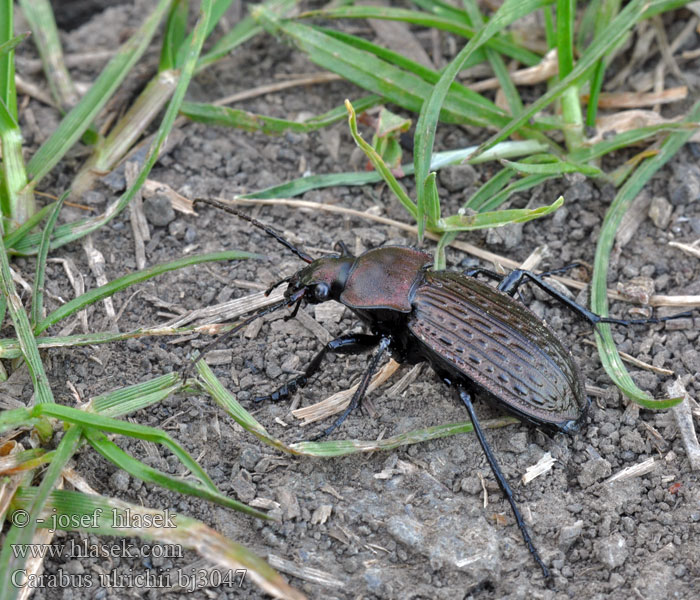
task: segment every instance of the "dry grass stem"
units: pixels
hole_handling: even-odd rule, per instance
[[[338,392],[318,403],[292,411],[292,415],[297,418],[303,420],[302,425],[306,425],[326,418],[344,410],[349,405],[353,395],[357,389],[359,384],[348,389]],[[368,394],[386,382],[401,365],[391,358],[375,375],[368,386],[367,393]]]
[[[527,468],[525,473],[522,477],[522,483],[526,484],[543,474],[551,470],[556,460],[552,456],[550,452],[546,452],[537,463]]]
[[[691,244],[687,244],[678,242],[669,242],[670,246],[678,248],[685,253],[689,255],[700,259],[700,238]]]
[[[671,376],[675,374],[675,372],[671,370],[658,367],[640,360],[625,352],[619,351],[620,356],[623,360],[640,368],[654,372],[661,375]],[[597,344],[593,341],[585,339],[584,338],[583,343],[593,347],[597,347]]]
[[[322,72],[282,82],[264,85],[241,92],[216,100],[213,104],[219,106],[253,98],[263,95],[280,91],[295,87],[338,81],[342,80],[341,76],[331,73],[324,73]]]
[[[243,315],[250,313],[280,301],[285,297],[282,288],[277,288],[267,297],[264,292],[259,292],[240,298],[215,305],[194,310],[167,323],[166,327],[180,327],[196,320],[201,325],[220,323],[224,321],[236,319]]]
[[[539,64],[532,67],[522,69],[511,72],[510,76],[514,84],[519,85],[535,85],[544,81],[558,74],[558,68],[557,53],[556,49],[552,49],[544,56]],[[468,87],[473,90],[479,92],[500,88],[500,84],[497,78],[493,77],[488,79],[473,83],[468,84]]]
[[[417,228],[413,226],[391,219],[373,214],[339,206],[300,200],[286,199],[253,199],[237,198],[236,202],[255,205],[280,205],[303,209],[319,210],[356,217],[394,227],[413,234],[417,234]],[[520,264],[513,260],[482,249],[466,242],[454,241],[451,246],[476,257],[494,264],[500,264],[511,269],[518,268]],[[694,307],[700,305],[700,296],[677,296],[655,295],[650,298],[649,304],[656,307],[663,306]],[[580,289],[587,287],[587,283],[565,277],[554,276],[553,279],[571,288]],[[607,294],[609,299],[625,301],[625,297],[614,290],[609,289]],[[439,241],[439,236],[426,231],[426,237],[435,241]],[[217,198],[219,201],[232,203],[231,201],[223,198]]]
[[[649,459],[621,470],[616,473],[606,480],[605,483],[612,483],[616,481],[623,481],[627,479],[644,475],[652,471],[655,465],[655,458],[649,458]]]
[[[165,183],[159,182],[151,179],[147,179],[142,188],[145,197],[149,197],[157,193],[160,193],[168,197],[174,210],[185,214],[192,215],[197,214],[193,211],[193,202],[175,191],[172,187]]]
[[[134,238],[134,246],[136,265],[139,270],[144,269],[146,265],[145,242],[150,240],[150,234],[143,208],[143,200],[140,188],[135,194],[129,206],[129,210],[130,222]],[[131,187],[138,174],[139,168],[137,163],[130,161],[125,164],[125,174],[127,186]]]
[[[604,92],[599,95],[598,107],[602,109],[632,109],[647,106],[653,106],[659,104],[666,104],[679,101],[685,99],[688,94],[688,89],[685,85],[679,87],[671,88],[658,92],[651,92],[647,93],[637,92],[622,92],[610,93]],[[587,104],[590,96],[586,94],[581,96],[581,101]]]
[[[700,447],[695,429],[691,408],[690,396],[680,378],[667,386],[667,392],[670,397],[682,397],[683,401],[670,409],[673,412],[692,470],[700,470]]]
[[[345,588],[345,582],[335,578],[323,571],[309,567],[300,566],[292,562],[275,555],[268,554],[267,561],[271,566],[279,571],[324,587]]]

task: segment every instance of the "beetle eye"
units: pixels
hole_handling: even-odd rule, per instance
[[[330,292],[330,288],[328,284],[324,283],[320,283],[315,286],[313,291],[314,297],[317,301],[322,302],[328,300]]]

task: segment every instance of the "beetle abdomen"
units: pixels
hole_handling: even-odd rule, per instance
[[[473,381],[497,397],[513,412],[536,423],[543,422],[565,430],[573,429],[584,413],[587,401],[577,368],[570,354],[547,326],[525,306],[508,295],[471,277],[449,272],[426,272],[424,281],[416,290],[413,299],[413,311],[408,323],[410,331],[430,350],[431,360],[452,375],[457,375]]]

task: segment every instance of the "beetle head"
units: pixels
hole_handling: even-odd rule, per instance
[[[343,290],[351,268],[355,260],[352,256],[332,256],[317,259],[299,271],[289,279],[288,286],[284,294],[287,299],[303,297],[308,303],[316,304],[331,300],[338,300]]]

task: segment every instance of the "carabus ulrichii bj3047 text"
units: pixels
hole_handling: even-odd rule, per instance
[[[431,270],[431,255],[408,247],[379,247],[353,257],[342,244],[342,253],[314,260],[268,227],[229,206],[213,200],[197,200],[229,212],[252,223],[276,239],[309,265],[275,285],[287,284],[283,300],[249,317],[223,337],[227,338],[255,319],[283,307],[294,307],[290,318],[296,314],[302,301],[313,304],[334,300],[346,306],[363,321],[372,333],[344,335],[328,343],[313,359],[303,374],[291,380],[265,399],[281,400],[289,397],[318,371],[323,357],[329,352],[355,354],[377,348],[348,407],[334,424],[318,435],[316,439],[333,431],[361,401],[383,355],[389,351],[397,362],[412,364],[427,361],[446,384],[454,388],[467,409],[476,434],[499,486],[510,505],[527,547],[546,576],[549,572],[534,546],[509,486],[484,436],[472,404],[471,393],[484,392],[501,407],[536,425],[569,433],[580,429],[589,403],[578,369],[571,354],[546,324],[513,296],[526,280],[536,285],[592,324],[603,323],[632,324],[655,323],[687,314],[660,319],[626,320],[600,317],[555,290],[543,278],[556,272],[536,274],[525,270],[515,270],[505,276],[481,268],[463,273]],[[496,288],[477,279],[478,274],[499,282]]]

